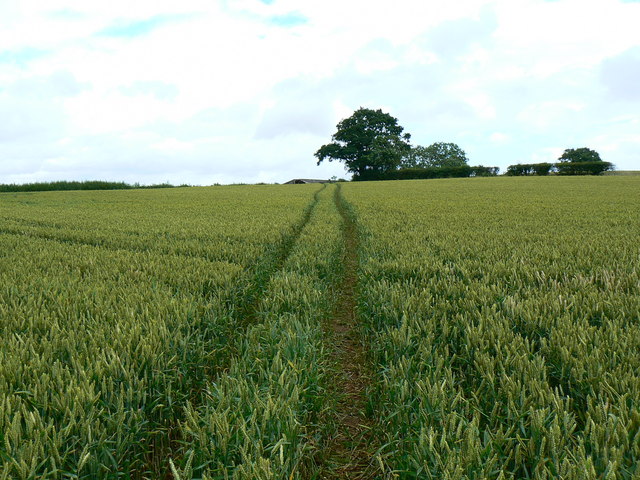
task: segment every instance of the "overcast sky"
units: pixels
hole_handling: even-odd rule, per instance
[[[473,163],[505,168],[512,163],[555,161],[565,148],[590,147],[621,169],[640,169],[640,0],[466,0],[446,1],[418,0],[373,1],[327,0],[106,0],[0,0],[0,183],[99,179],[146,183],[162,182],[200,184],[243,182],[283,182],[295,177],[347,177],[341,162],[316,165],[313,153],[331,138],[337,123],[359,107],[380,108],[396,117],[418,146],[441,141],[458,143]]]

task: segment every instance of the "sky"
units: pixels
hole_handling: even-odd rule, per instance
[[[640,170],[640,0],[469,0],[445,1],[423,0],[368,1],[352,0],[127,0],[0,0],[0,183],[94,179],[132,182],[207,185],[218,183],[284,182],[292,178],[350,178],[341,162],[324,162],[318,167],[313,152],[330,141],[338,122],[360,107],[380,109],[397,118],[416,146],[452,141],[465,150],[472,165],[507,167],[516,163],[555,162],[566,148],[589,147],[621,170]]]

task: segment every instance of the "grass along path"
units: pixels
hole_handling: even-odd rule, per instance
[[[358,267],[358,234],[355,219],[341,193],[338,183],[334,192],[334,200],[343,222],[342,226],[344,242],[343,271],[343,278],[336,292],[337,297],[334,315],[326,322],[326,327],[333,367],[333,384],[329,388],[335,399],[332,419],[326,420],[336,427],[333,437],[329,440],[326,452],[324,466],[320,475],[320,479],[369,479],[375,477],[372,462],[375,452],[371,436],[372,420],[366,416],[366,391],[370,383],[370,369],[360,337],[357,324],[356,307],[356,291]]]

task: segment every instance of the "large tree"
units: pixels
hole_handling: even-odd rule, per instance
[[[344,162],[347,170],[352,173],[356,179],[376,178],[378,174],[395,169],[399,166],[403,158],[410,149],[410,134],[403,132],[403,127],[399,125],[397,119],[379,109],[375,110],[364,108],[360,108],[349,117],[338,123],[336,132],[332,137],[332,142],[321,147],[315,152],[315,156],[318,160],[318,166],[324,159],[331,161],[336,160]]]
[[[562,155],[558,159],[559,161],[564,162],[578,163],[585,162],[601,162],[602,160],[599,154],[595,151],[585,147],[574,149],[566,149]]]
[[[437,142],[427,147],[417,146],[412,149],[403,161],[403,166],[408,167],[430,168],[447,167],[456,167],[468,165],[468,159],[465,152],[458,145],[454,143]]]

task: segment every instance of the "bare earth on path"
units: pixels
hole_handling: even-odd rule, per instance
[[[371,437],[372,420],[366,416],[366,391],[370,383],[370,369],[358,330],[356,311],[356,290],[358,267],[358,234],[356,226],[340,194],[340,186],[336,187],[334,199],[343,221],[343,232],[345,247],[343,262],[343,278],[338,288],[335,312],[326,324],[327,333],[330,343],[330,353],[334,367],[332,391],[336,399],[334,418],[330,420],[336,426],[336,430],[327,447],[324,467],[320,475],[321,479],[358,479],[362,480],[376,478],[372,461],[376,450]]]

